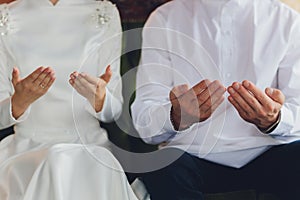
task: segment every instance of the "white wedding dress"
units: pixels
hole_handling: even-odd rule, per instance
[[[0,144],[0,200],[119,200],[136,199],[119,163],[107,149],[109,146],[106,131],[100,127],[99,121],[108,122],[118,117],[121,113],[122,101],[119,67],[119,60],[121,49],[121,29],[118,11],[114,5],[107,1],[81,0],[60,0],[55,6],[48,0],[18,0],[10,4],[1,5],[0,14],[0,129],[14,125],[15,134],[4,139]],[[40,66],[50,66],[55,70],[56,80],[48,92],[30,106],[22,116],[16,120],[11,115],[11,96],[14,92],[11,82],[11,74],[14,66],[19,68],[22,79],[28,75]],[[107,93],[103,110],[99,113],[95,113],[88,101],[77,93],[68,83],[69,75],[74,71],[82,71],[95,76],[102,75],[110,63],[113,75],[106,89]]]

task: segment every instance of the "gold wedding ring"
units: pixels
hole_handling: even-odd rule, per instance
[[[44,84],[40,84],[40,87],[44,89],[45,87],[45,85]]]

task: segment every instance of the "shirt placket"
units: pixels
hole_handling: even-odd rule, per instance
[[[233,64],[234,66],[233,59],[234,44],[233,25],[233,10],[231,6],[230,7],[229,3],[225,4],[221,12],[220,20],[221,38],[221,46],[220,50],[221,62],[221,68],[224,82],[226,85],[230,85],[232,81],[233,77]]]

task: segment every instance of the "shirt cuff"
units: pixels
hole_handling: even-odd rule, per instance
[[[164,129],[165,132],[177,132],[174,127],[172,123],[171,116],[171,112],[172,104],[170,103],[168,103],[164,105],[163,106],[164,113],[168,113],[167,116],[167,118],[165,122]]]
[[[116,100],[115,99],[108,89],[106,87],[106,93],[104,102],[102,110],[100,112],[96,112],[92,105],[87,100],[86,106],[86,110],[93,116],[99,120],[103,122],[109,122],[113,120],[118,118],[121,115],[122,107],[121,103],[120,103]]]
[[[174,125],[173,127],[171,116],[171,111],[172,105],[173,104],[169,103],[163,106],[164,108],[164,112],[168,113],[168,114],[165,124],[164,128],[165,132],[171,132],[178,133],[182,134],[190,132],[190,130],[195,124],[192,125],[183,130],[179,131],[180,130],[175,130]]]
[[[17,119],[14,117],[13,118],[12,109],[12,99],[10,96],[8,99],[4,100],[3,104],[7,104],[9,106],[3,106],[7,108],[8,108],[7,113],[9,113],[10,117],[10,121],[9,125],[13,125],[17,123],[19,123],[25,121],[28,117],[30,113],[31,107],[30,105],[23,114]]]
[[[294,126],[290,123],[293,122],[293,116],[291,111],[284,106],[281,109],[281,118],[279,123],[275,129],[271,132],[266,135],[277,136],[283,136],[288,135],[293,127]]]

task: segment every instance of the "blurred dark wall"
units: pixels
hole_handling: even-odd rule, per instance
[[[116,4],[119,9],[121,17],[123,22],[145,22],[145,21],[151,12],[156,8],[166,2],[171,0],[111,0],[112,2]]]
[[[123,51],[129,53],[123,53],[121,60],[121,72],[123,76],[128,72],[133,69],[137,67],[140,59],[140,49],[142,40],[141,35],[142,28],[144,24],[151,12],[159,6],[171,0],[112,0],[112,2],[116,4],[119,10],[122,22],[122,26],[124,31],[123,40]],[[135,93],[131,91],[135,91],[135,78],[129,80],[123,79],[123,92],[124,102],[123,113],[116,123],[105,124],[103,125],[109,132],[109,138],[117,147],[134,152],[149,152],[155,150],[157,146],[147,145],[140,139],[138,134],[133,126],[131,118],[127,113],[130,112],[130,106],[133,101],[135,97]],[[133,46],[138,48],[133,48],[137,50],[128,52]],[[122,124],[122,128],[117,124]]]

